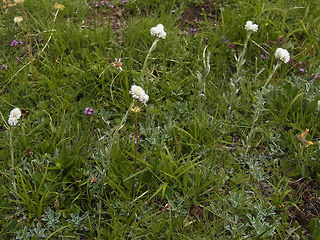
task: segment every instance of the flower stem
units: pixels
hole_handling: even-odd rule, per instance
[[[238,82],[240,78],[241,68],[243,66],[244,62],[244,57],[247,50],[248,43],[252,33],[251,30],[247,35],[247,37],[245,41],[243,49],[241,53],[237,59],[236,70],[237,68],[236,77],[236,82]]]
[[[13,189],[15,193],[16,191],[16,184],[14,174],[14,166],[15,168],[14,159],[14,150],[12,136],[12,129],[10,126],[9,131],[9,146],[10,150],[11,164],[11,171],[12,177]]]
[[[45,45],[41,50],[40,53],[42,53],[48,45],[52,37],[54,29],[54,25],[58,14],[59,13],[59,9],[58,8],[54,16],[53,24],[50,35]]]
[[[135,141],[134,140],[135,146],[135,155],[134,166],[133,173],[134,175],[132,183],[132,194],[134,197],[135,193],[134,195],[135,183],[135,176],[137,164],[138,152],[138,145],[139,141],[138,132],[138,112],[135,112]]]
[[[276,66],[275,66],[273,71],[268,78],[265,83],[263,87],[263,89],[265,89],[269,83],[269,82],[272,78],[278,68],[281,64],[281,62],[278,62]]]
[[[28,39],[23,29],[21,24],[19,22],[18,25],[20,27],[22,34],[24,37],[25,38],[26,50],[29,54],[30,57],[29,45],[28,42]]]
[[[31,62],[32,72],[32,76],[34,76],[34,70],[33,59],[34,61],[32,54],[32,44],[31,35],[31,31],[28,19],[28,17],[24,9],[23,5],[21,5],[21,9],[24,16],[26,20],[28,31],[29,40],[29,44],[27,42],[25,43],[29,45],[29,46],[28,50],[29,56]]]
[[[229,117],[231,118],[231,115],[232,109],[236,101],[237,91],[237,85],[238,83],[241,79],[241,69],[245,62],[244,57],[247,50],[248,45],[252,32],[248,32],[247,37],[245,41],[244,46],[241,53],[240,54],[238,58],[235,54],[236,64],[236,72],[230,80],[230,96],[228,112]]]
[[[141,80],[143,79],[146,68],[147,62],[150,56],[152,51],[156,48],[157,43],[160,39],[157,38],[153,43],[149,50],[145,59],[141,73]]]
[[[274,75],[276,71],[281,64],[281,62],[278,62],[273,71],[269,76],[265,83],[259,92],[258,91],[256,99],[257,103],[255,106],[255,110],[251,127],[249,134],[247,136],[246,141],[246,145],[245,158],[247,158],[247,156],[250,146],[251,139],[254,133],[255,129],[254,130],[255,125],[258,120],[260,115],[264,108],[264,104],[263,95],[266,91],[267,89],[267,87],[270,81]]]

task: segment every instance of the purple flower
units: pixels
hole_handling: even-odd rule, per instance
[[[138,140],[139,136],[135,137],[135,140],[134,139],[136,145],[138,142]],[[135,136],[135,133],[132,133],[129,138],[130,138],[131,141],[134,135]]]
[[[17,35],[14,35],[14,40],[11,42],[10,46],[13,47],[19,44],[22,44],[23,46],[24,42],[23,41],[19,41],[15,40],[16,36]]]
[[[227,43],[228,41],[228,39],[227,38],[223,36],[221,39],[222,42]]]
[[[7,66],[3,64],[1,68],[1,70],[6,70],[7,68]]]
[[[303,62],[302,65],[304,67],[305,67],[309,64],[307,62]]]
[[[195,34],[197,30],[196,28],[190,28],[190,33]]]
[[[133,133],[129,136],[130,140],[131,140],[135,134],[136,133]]]
[[[94,110],[88,107],[86,108],[85,109],[84,114],[92,116],[95,112]]]
[[[94,1],[94,6],[97,7],[98,7],[98,1],[96,1],[95,3]]]
[[[299,69],[300,73],[305,73],[305,69],[303,68],[301,68]]]
[[[11,47],[15,46],[19,44],[19,42],[14,39],[10,45]]]
[[[229,43],[228,46],[229,49],[232,49],[236,46],[232,43]]]
[[[113,9],[115,7],[112,5],[110,5],[110,8]]]
[[[122,2],[122,4],[126,4],[127,2],[128,1],[124,0]]]
[[[269,59],[269,52],[268,51],[264,52],[267,54],[261,54],[260,57],[264,60]]]
[[[107,5],[107,2],[106,1],[102,1],[100,2],[102,6]]]

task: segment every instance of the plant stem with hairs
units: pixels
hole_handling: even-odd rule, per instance
[[[250,131],[246,138],[246,145],[245,158],[247,158],[247,155],[250,148],[250,143],[253,135],[255,131],[255,125],[258,120],[261,113],[264,109],[264,100],[263,96],[267,91],[267,87],[270,81],[281,64],[279,61],[274,67],[273,71],[269,76],[265,83],[259,91],[257,91],[256,95],[256,99],[255,110],[252,123],[251,126]]]
[[[19,26],[21,30],[22,34],[24,37],[26,45],[26,51],[27,51],[30,57],[29,48],[28,39],[20,23],[18,23]]]
[[[246,53],[249,41],[252,34],[251,30],[249,33],[248,31],[247,37],[244,44],[242,51],[238,57],[235,54],[236,66],[236,72],[233,77],[231,77],[229,85],[230,85],[230,95],[229,102],[228,115],[231,116],[231,113],[233,108],[236,101],[237,94],[238,90],[237,91],[237,86],[240,81],[242,77],[241,74],[242,74],[241,69],[242,71],[242,66],[244,65],[245,61],[244,57]]]
[[[138,131],[138,116],[139,112],[137,111],[135,111],[135,141],[134,140],[135,146],[135,154],[134,165],[133,174],[134,176],[132,182],[133,182],[132,185],[132,193],[134,197],[135,181],[135,177],[137,165],[138,151],[139,138]]]
[[[13,188],[14,192],[16,192],[16,184],[14,174],[14,170],[15,166],[14,161],[14,150],[12,136],[12,127],[9,127],[9,146],[10,150],[11,164],[11,173]]]
[[[29,40],[29,44],[27,40],[26,43],[28,47],[28,52],[31,63],[32,73],[32,77],[34,74],[34,68],[33,61],[34,59],[32,55],[32,46],[31,31],[28,19],[28,17],[22,4],[21,6],[21,10],[23,14],[27,24],[28,34]]]
[[[146,69],[147,62],[150,57],[152,51],[156,48],[157,44],[160,39],[157,38],[157,40],[156,38],[149,50],[145,59],[141,73],[141,81],[144,77],[144,76]]]
[[[241,53],[238,58],[235,56],[237,62],[236,67],[237,70],[235,79],[235,83],[236,83],[240,80],[241,76],[240,77],[241,73],[241,69],[245,62],[244,57],[247,50],[248,43],[252,34],[251,30],[249,33],[248,31],[247,37],[245,41],[243,49]]]

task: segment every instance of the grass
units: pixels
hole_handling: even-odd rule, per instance
[[[314,2],[301,0],[293,1],[193,1],[110,1],[114,8],[104,6],[94,7],[94,1],[85,0],[61,1],[65,8],[58,11],[54,8],[55,1],[27,1],[23,4],[30,27],[30,33],[25,18],[20,26],[32,39],[32,59],[20,29],[12,19],[23,14],[19,5],[9,7],[10,1],[4,1],[0,16],[0,66],[5,65],[0,72],[1,125],[0,130],[0,196],[0,239],[320,239],[319,168],[319,85],[318,78],[319,68],[319,10]],[[136,129],[136,114],[130,110],[132,105],[143,106],[128,93],[132,85],[140,85],[151,98],[138,115],[138,129]],[[159,23],[163,24],[167,35],[165,39],[159,39],[155,48],[149,51],[156,38],[150,35],[150,29]],[[22,110],[22,117],[16,126],[8,126],[8,117],[11,110],[17,107]],[[292,60],[286,64],[276,59],[274,53],[279,46],[289,51]],[[259,31],[251,34],[246,48],[247,31],[243,28],[248,19],[259,25]],[[83,114],[86,107],[95,109],[93,116]],[[123,71],[119,70],[114,64],[117,58],[121,59]],[[138,131],[138,145],[129,136]],[[25,42],[11,47],[13,39]],[[242,54],[243,63],[235,61]],[[299,137],[308,128],[308,135]],[[312,141],[313,145],[307,146],[305,141]]]

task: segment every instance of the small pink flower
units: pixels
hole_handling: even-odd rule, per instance
[[[84,114],[88,115],[93,116],[95,112],[94,110],[88,107],[86,108],[85,109]]]
[[[117,59],[116,57],[115,61],[116,62],[112,64],[119,69],[121,72],[123,70],[122,67],[121,59],[119,58]]]
[[[195,34],[197,30],[196,28],[190,28],[190,32],[191,34]]]

